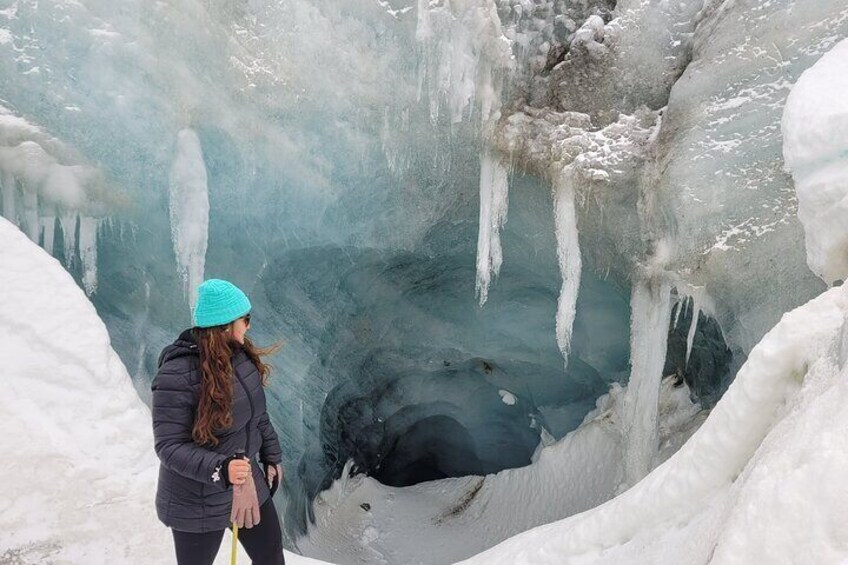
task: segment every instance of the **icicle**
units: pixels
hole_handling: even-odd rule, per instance
[[[502,251],[500,239],[500,231],[506,221],[508,206],[508,172],[502,161],[489,150],[484,150],[481,160],[480,183],[480,205],[477,262],[476,292],[481,306],[487,301],[489,286],[493,277],[498,276],[502,261]]]
[[[556,318],[556,334],[558,346],[567,363],[570,347],[582,269],[577,222],[574,185],[570,170],[566,169],[555,177],[553,190],[557,249],[562,285],[558,302]]]
[[[138,321],[137,330],[137,341],[139,345],[137,352],[137,360],[136,369],[133,375],[133,380],[138,380],[143,379],[146,375],[144,368],[145,357],[147,350],[146,340],[142,336],[149,316],[151,289],[149,281],[145,280],[144,285],[144,312]]]
[[[687,367],[691,352],[698,323],[701,310],[701,292],[694,292],[691,297],[692,303],[691,312],[692,316],[687,337],[687,342],[685,362]]]
[[[76,244],[76,231],[77,215],[74,211],[63,214],[60,218],[60,225],[62,230],[64,242],[64,252],[66,267],[70,268],[74,263]]]
[[[658,449],[658,403],[660,386],[667,350],[667,343],[671,312],[671,284],[656,278],[637,282],[632,291],[631,345],[631,374],[626,397],[625,452],[624,465],[626,486],[633,486],[649,472]]]
[[[32,189],[24,185],[23,198],[24,226],[26,235],[37,244],[39,239],[40,225],[38,213],[38,196],[36,190]]]
[[[510,44],[503,35],[497,9],[492,0],[481,0],[433,5],[427,0],[418,0],[416,38],[421,47],[418,96],[420,102],[426,84],[429,100],[431,122],[435,124],[438,120],[441,100],[447,101],[451,123],[458,123],[470,114],[479,91],[485,86],[486,76],[482,65],[506,68],[512,65]]]
[[[467,29],[463,25],[455,28],[455,38],[447,56],[450,66],[446,68],[446,72],[440,78],[441,89],[449,93],[449,97],[451,117],[451,123],[456,124],[462,122],[466,109],[472,106],[477,88],[477,69],[478,57],[474,52],[473,45]]]
[[[87,295],[92,295],[97,289],[97,237],[100,220],[90,217],[80,216],[79,243],[79,251],[83,272],[82,277],[83,287]]]
[[[52,215],[41,217],[40,221],[43,244],[42,242],[43,247],[49,254],[53,255],[54,250],[55,230],[56,217]]]
[[[484,139],[492,139],[497,123],[501,116],[501,85],[494,80],[494,75],[492,65],[489,61],[483,61],[480,65],[480,83],[477,88],[479,92],[480,107],[481,131]]]
[[[688,297],[684,297],[676,302],[673,308],[674,319],[673,324],[673,329],[676,329],[678,327],[679,321]]]
[[[432,30],[430,21],[429,0],[418,0],[417,7],[416,40],[420,42],[426,42],[432,39]]]
[[[16,177],[10,172],[4,170],[2,180],[3,212],[3,216],[13,223],[17,225],[16,216],[16,208],[15,204],[16,200]]]
[[[192,129],[183,129],[178,134],[176,155],[170,173],[169,211],[173,244],[178,266],[178,272],[184,283],[191,307],[195,304],[197,286],[203,281],[208,238],[209,214],[209,206],[206,169],[199,138]]]
[[[436,72],[433,53],[433,33],[430,14],[429,0],[418,0],[417,13],[416,38],[422,49],[418,74],[417,100],[420,102],[423,96],[425,84],[428,90],[430,117],[431,123],[437,123],[439,106],[438,91],[435,85],[435,80],[430,74]]]

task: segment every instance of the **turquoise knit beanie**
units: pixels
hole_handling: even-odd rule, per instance
[[[251,309],[251,304],[244,292],[228,281],[217,279],[209,279],[199,285],[197,302],[193,314],[193,321],[195,326],[204,328],[228,324],[247,314]]]

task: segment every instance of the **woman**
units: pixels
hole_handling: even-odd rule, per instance
[[[157,512],[161,521],[173,530],[178,565],[201,565],[213,563],[226,528],[234,522],[239,526],[239,540],[255,565],[284,565],[281,528],[272,497],[283,476],[278,438],[267,413],[264,389],[270,369],[259,357],[272,351],[257,349],[245,335],[250,325],[251,304],[243,292],[228,281],[212,279],[200,284],[194,315],[194,327],[186,330],[160,353],[158,372],[152,384],[153,398],[152,415],[156,453],[161,461],[156,499]]]

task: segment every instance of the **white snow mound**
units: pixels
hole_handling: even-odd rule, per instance
[[[839,43],[802,74],[790,93],[786,103],[782,120],[783,152],[787,168],[792,172],[799,203],[798,216],[804,227],[808,267],[817,275],[830,284],[837,280],[844,280],[848,274],[848,176],[848,76],[848,38]]]

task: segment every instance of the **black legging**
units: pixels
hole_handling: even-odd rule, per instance
[[[253,565],[285,565],[280,524],[273,501],[270,497],[260,508],[260,523],[251,529],[239,528],[238,539],[252,561]],[[220,547],[225,530],[203,533],[194,533],[172,530],[175,544],[178,565],[212,565]]]

